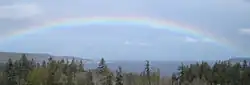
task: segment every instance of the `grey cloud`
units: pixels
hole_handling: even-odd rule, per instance
[[[148,46],[153,45],[146,42],[139,42],[127,41],[129,40],[126,41],[122,44],[126,45],[139,46]]]
[[[0,13],[1,11],[0,18],[0,37],[2,37],[9,34],[10,33],[14,31],[20,30],[22,29],[26,29],[33,25],[39,24],[37,23],[43,20],[36,20],[40,18],[41,18],[42,10],[37,4],[33,2],[21,1],[13,1],[15,0],[6,1],[4,0],[0,5]]]
[[[33,17],[36,15],[37,15],[41,13],[41,9],[35,4],[31,3],[26,4],[20,3],[22,4],[18,3],[17,4],[5,5],[0,6],[0,10],[1,14],[0,13],[0,18],[5,19],[19,19]]]
[[[196,43],[194,42],[199,42],[199,40],[194,38],[189,37],[185,37],[185,41],[187,42],[191,42]]]
[[[0,36],[3,34],[8,33],[12,31],[19,30],[28,26],[28,25],[32,24],[32,21],[28,20],[16,20],[4,19],[0,19],[0,34],[1,32]]]

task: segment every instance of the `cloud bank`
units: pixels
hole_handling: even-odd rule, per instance
[[[150,46],[150,44],[145,42],[134,42],[130,41],[126,41],[125,40],[124,45],[128,45],[141,46]]]
[[[16,3],[14,4],[8,5],[4,5],[0,6],[0,20],[1,18],[8,19],[20,19],[34,17],[37,15],[41,14],[42,12],[41,8],[36,4],[34,3]]]

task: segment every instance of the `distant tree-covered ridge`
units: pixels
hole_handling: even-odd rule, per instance
[[[59,56],[53,55],[46,53],[26,53],[10,52],[0,52],[0,63],[3,62],[1,63],[5,62],[3,63],[7,62],[10,57],[12,60],[18,60],[20,59],[22,54],[25,54],[27,58],[27,59],[32,60],[30,59],[34,59],[38,62],[42,62],[40,61],[47,60],[49,56],[50,57],[51,57],[55,60],[59,60],[68,58],[69,59],[75,58],[76,60],[80,60],[84,58],[82,58],[71,56]],[[87,59],[83,59],[86,61],[91,61],[93,60]]]

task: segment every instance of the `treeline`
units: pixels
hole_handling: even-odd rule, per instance
[[[63,60],[54,60],[50,57],[49,59],[42,62],[35,62],[35,60],[28,60],[24,53],[20,59],[21,60],[12,61],[10,58],[7,63],[5,63],[3,67],[0,68],[4,69],[0,72],[0,85],[219,85],[217,84],[224,85],[250,85],[250,66],[249,68],[246,61],[241,65],[240,63],[232,64],[227,61],[217,61],[214,65],[210,66],[207,62],[203,62],[194,64],[186,65],[182,64],[182,65],[178,67],[179,72],[175,73],[171,76],[167,77],[160,74],[160,70],[156,68],[151,67],[149,61],[145,61],[145,69],[142,69],[142,73],[133,73],[123,72],[121,67],[117,67],[117,71],[111,71],[106,64],[104,59],[102,58],[98,66],[94,69],[88,69],[84,68],[84,64],[82,60],[78,60],[72,59],[71,61],[62,59]]]
[[[241,63],[235,63],[233,64],[229,61],[219,61],[215,62],[215,64],[211,66],[206,62],[197,63],[195,64],[185,65],[183,64],[178,68],[179,72],[172,75],[172,81],[174,85],[178,85],[176,84],[183,85],[224,85],[250,85],[250,68],[247,63],[248,63],[245,59],[244,61],[241,65]]]
[[[7,63],[5,63],[3,68],[1,72],[0,73],[0,85],[159,85],[160,77],[159,71],[154,71],[151,69],[148,60],[144,70],[141,74],[131,73],[122,72],[122,67],[118,67],[116,71],[111,71],[106,64],[104,59],[103,58],[101,59],[99,64],[96,69],[88,69],[88,70],[84,68],[84,64],[82,60],[78,60],[72,59],[71,61],[62,59],[63,60],[53,60],[52,56],[47,60],[42,61],[44,62],[37,62],[36,63],[34,59],[30,60],[29,61],[24,53],[20,59],[20,60],[13,61],[12,59],[9,59]]]

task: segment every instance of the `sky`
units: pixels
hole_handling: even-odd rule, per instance
[[[250,56],[250,43],[250,1],[248,0],[168,0],[90,0],[33,0],[29,1],[25,0],[2,0],[0,3],[0,42],[0,51],[15,52],[49,53],[53,55],[65,55],[74,56],[92,59],[98,59],[102,57],[111,60],[206,60],[227,59],[231,57],[246,57]],[[98,25],[98,24],[82,26],[75,26],[58,29],[52,29],[41,32],[37,32],[30,35],[20,37],[9,40],[4,39],[4,35],[22,29],[29,28],[33,26],[38,26],[43,23],[49,22],[53,22],[54,20],[73,17],[89,17],[92,16],[97,16],[101,17],[110,16],[146,16],[152,18],[177,22],[196,27],[212,35],[217,38],[224,39],[231,43],[231,46],[218,42],[224,46],[217,45],[216,43],[206,42],[187,35],[177,33],[162,29],[156,29],[152,27],[136,25]]]

